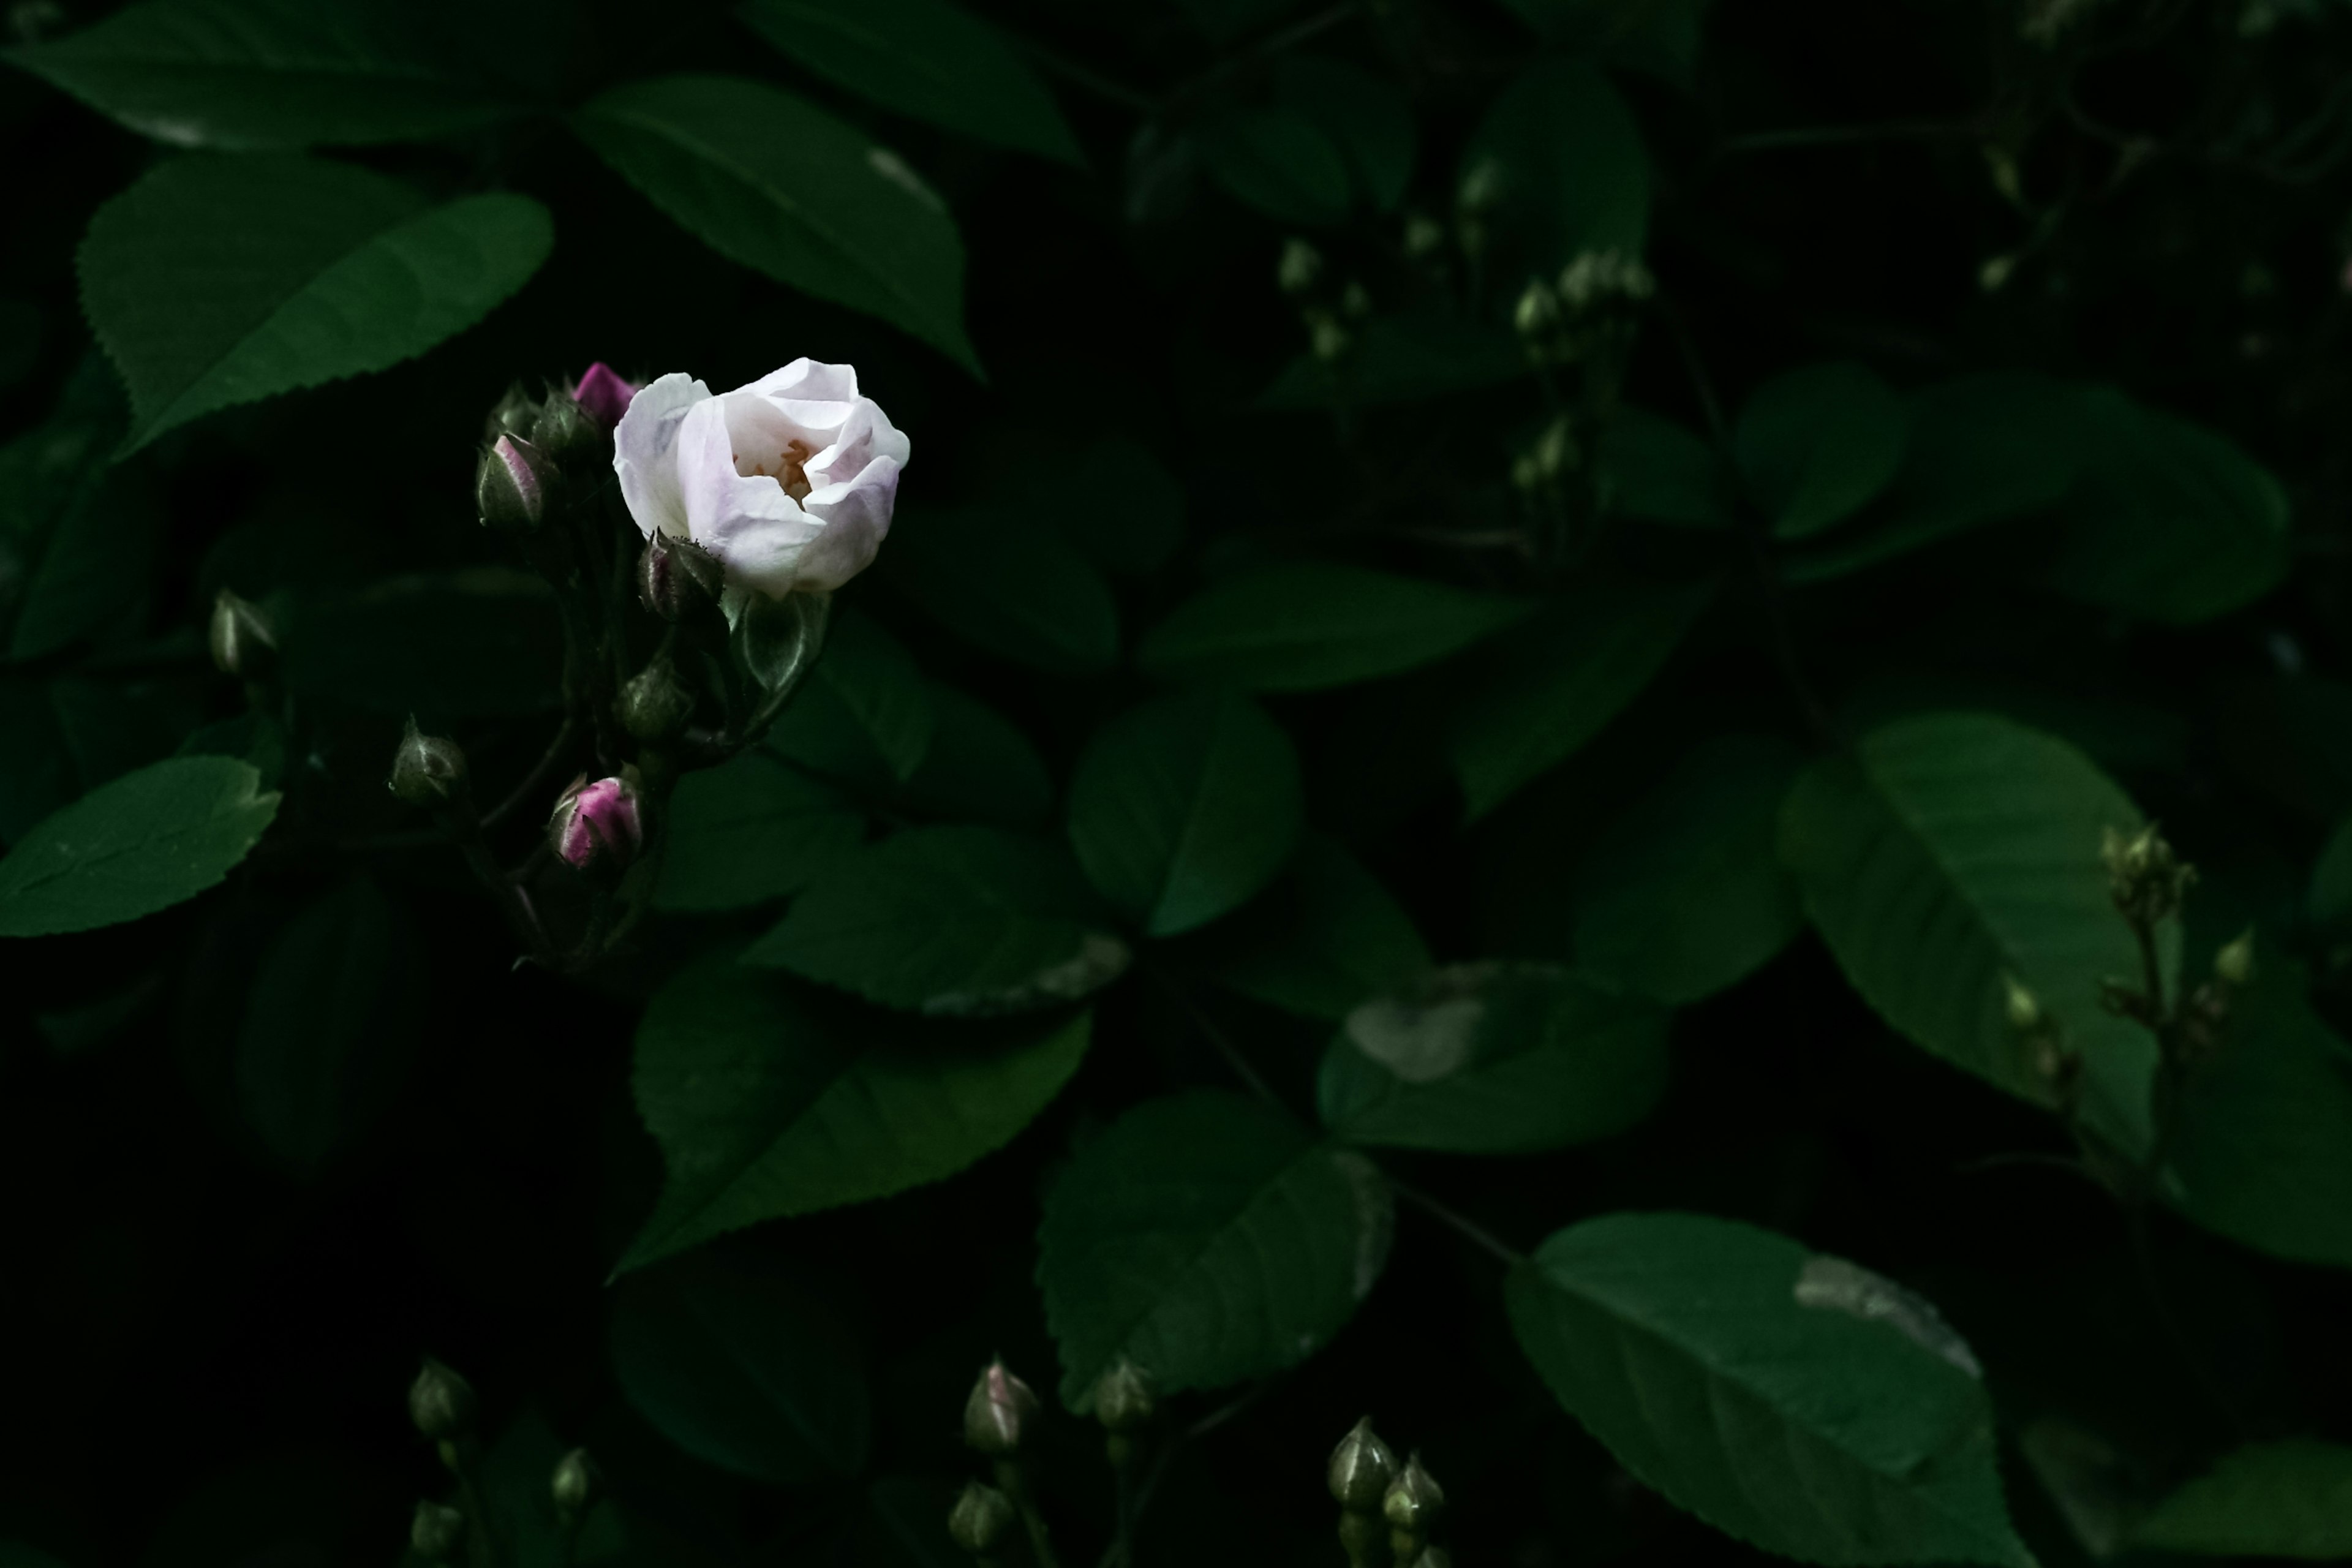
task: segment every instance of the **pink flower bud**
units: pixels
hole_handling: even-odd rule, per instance
[[[964,1415],[966,1444],[983,1456],[1001,1458],[1014,1455],[1021,1447],[1024,1428],[1033,1423],[1039,1407],[1035,1394],[1024,1381],[1012,1373],[999,1358],[982,1372],[970,1394]]]
[[[527,532],[537,529],[546,516],[551,465],[528,440],[502,434],[484,455],[478,470],[476,494],[478,516],[485,526],[499,531]]]
[[[579,380],[572,393],[572,398],[608,433],[616,426],[638,390],[600,361],[593,364]]]
[[[559,800],[549,825],[549,845],[564,863],[583,873],[617,877],[633,863],[644,842],[643,806],[636,785],[617,776],[589,783],[584,774],[574,781]]]

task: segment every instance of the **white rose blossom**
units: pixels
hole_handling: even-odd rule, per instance
[[[795,591],[837,589],[871,563],[889,528],[899,472],[910,457],[910,443],[872,400],[859,395],[854,369],[803,358],[746,385],[719,395],[683,372],[663,375],[635,393],[615,431],[614,466],[625,504],[643,533],[691,541],[715,556],[725,572],[730,616],[750,593],[779,599]]]

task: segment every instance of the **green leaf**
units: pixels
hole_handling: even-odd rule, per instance
[[[1350,181],[1348,161],[1321,123],[1300,109],[1279,105],[1265,107],[1228,107],[1210,116],[1197,132],[1201,161],[1219,184],[1241,203],[1283,224],[1307,226],[1334,223],[1346,216],[1349,205]]]
[[[2070,437],[2080,462],[2075,485],[2060,511],[2056,552],[2042,579],[2054,591],[2091,605],[2180,626],[2210,619],[2257,599],[2279,584],[2289,566],[2290,507],[2277,480],[2228,439],[2187,421],[2138,406],[2112,388],[2094,387],[2081,391]]]
[[[43,818],[93,788],[136,768],[173,754],[177,742],[199,716],[179,683],[61,675],[44,680],[24,676],[0,679],[0,754],[8,760],[0,770],[0,841],[18,842]],[[263,768],[262,783],[270,782],[270,769]]]
[[[163,760],[105,784],[37,824],[0,863],[0,936],[26,937],[78,931],[127,921],[189,900],[220,882],[257,843],[277,812],[279,795],[259,791],[257,772],[246,763],[215,756]]]
[[[1461,165],[1460,197],[1490,220],[1516,268],[1507,298],[1516,298],[1518,277],[1555,273],[1580,253],[1613,251],[1638,258],[1645,247],[1650,203],[1649,165],[1637,127],[1621,97],[1597,68],[1579,59],[1550,59],[1529,68],[1495,103],[1471,138]]]
[[[714,769],[688,773],[680,780],[669,804],[656,908],[683,911],[712,911],[744,908],[792,896],[857,847],[864,837],[864,818],[839,792],[756,750]]]
[[[751,80],[717,76],[672,76],[632,82],[602,94],[575,115],[572,123],[594,152],[664,211],[725,257],[818,298],[878,317],[940,351],[977,375],[980,368],[962,322],[963,245],[944,204],[898,155],[796,96]]]
[[[1373,875],[1336,843],[1312,832],[1306,834],[1281,878],[1248,908],[1192,938],[1189,957],[1220,984],[1252,998],[1309,1017],[1337,1021],[1364,998],[1415,982],[1432,963],[1428,949],[1411,918]]]
[[[1576,872],[1575,952],[1578,963],[1631,990],[1675,1006],[1696,1002],[1742,979],[1780,952],[1799,932],[1804,921],[1796,893],[1779,860],[1777,843],[1781,808],[1801,761],[1792,745],[1751,736],[1729,736],[1696,750],[1657,787],[1601,831],[1595,849]]]
[[[636,1103],[669,1172],[659,1205],[620,1266],[630,1269],[751,1224],[877,1199],[951,1175],[1008,1142],[1054,1099],[1085,1054],[1090,1031],[1086,1015],[1047,1024],[929,1025],[856,1012],[721,958],[688,969],[657,994],[637,1028],[634,1085]]]
[[[1633,406],[1620,409],[1601,437],[1596,458],[1608,507],[1613,511],[1646,521],[1694,527],[1722,528],[1734,524],[1728,468],[1712,445],[1673,421]]]
[[[2315,929],[2325,933],[2339,933],[2352,924],[2352,816],[2340,821],[2326,841],[2313,868],[2305,900],[2305,915]]]
[[[1356,189],[1371,207],[1384,214],[1397,209],[1412,177],[1415,152],[1415,128],[1402,93],[1389,81],[1352,66],[1327,58],[1295,56],[1277,61],[1275,88],[1279,101],[1311,120],[1342,155]]]
[[[9,51],[6,58],[132,130],[174,146],[240,150],[415,141],[473,130],[513,117],[520,110],[429,53],[403,7],[305,0],[152,0],[121,9],[96,25],[53,42]]]
[[[1241,696],[1205,694],[1151,701],[1105,724],[1087,743],[1071,784],[1068,808],[1069,837],[1087,878],[1112,904],[1151,936],[1170,936],[1201,926],[1246,902],[1278,874],[1297,842],[1303,810],[1299,764],[1287,736],[1255,705]]]
[[[1118,658],[1118,609],[1108,584],[1056,528],[1009,510],[982,508],[928,511],[902,519],[882,560],[883,577],[943,626],[973,646],[1014,662],[1055,674],[1081,676],[1101,674],[1115,667]]]
[[[235,158],[191,156],[165,162],[95,214],[78,256],[82,299],[96,334],[128,384],[134,416],[125,449],[134,449],[168,429],[215,410],[392,366],[473,325],[530,279],[551,250],[552,225],[539,204],[519,195],[474,195],[432,207],[408,187],[358,168],[286,155]]]
[[[2312,1440],[2287,1440],[2249,1445],[2227,1454],[2212,1470],[2188,1482],[2158,1503],[2131,1531],[2132,1545],[2157,1551],[2221,1556],[2335,1560],[2352,1555],[2352,1447]]]
[[[2102,980],[2139,974],[2137,945],[2112,902],[2100,854],[2105,832],[2137,828],[2140,816],[2132,801],[2074,748],[2000,717],[1962,713],[1908,718],[1869,732],[1850,753],[1815,763],[1789,794],[1780,845],[1813,923],[1858,991],[1896,1029],[1932,1052],[2038,1105],[2054,1104],[2052,1088],[2007,1016],[2005,976],[2026,985],[2084,1062],[2084,1110],[2101,1132],[2128,1151],[2146,1146],[2154,1046],[2137,1026],[2109,1014],[2102,1004]],[[2166,926],[2160,959],[2168,976],[2178,968],[2179,931]]]
[[[1999,1476],[1992,1415],[1973,1357],[1926,1301],[1843,1259],[1808,1253],[1798,1242],[1747,1226],[1693,1215],[1625,1215],[1593,1219],[1557,1233],[1508,1277],[1506,1298],[1518,1342],[1555,1395],[1638,1479],[1719,1529],[1769,1552],[1822,1564],[1970,1563],[2031,1568],[2034,1561],[2010,1528]]]
[[[795,64],[887,109],[971,138],[1075,165],[1084,163],[1075,136],[1045,88],[994,27],[943,0],[749,0],[735,14]]]
[[[2352,1269],[2352,1052],[2309,1005],[2300,966],[2264,957],[2253,987],[2233,998],[2222,1038],[2192,1069],[2180,1100],[2171,1147],[2172,1196],[2182,1212],[2200,1224],[2273,1256]]]
[[[745,963],[784,968],[885,1005],[943,1016],[977,1016],[1056,1007],[1089,995],[1122,974],[1131,957],[1126,943],[1103,929],[1097,901],[1061,845],[990,826],[949,825],[910,829],[845,857],[822,871],[781,922],[743,955]]]
[[[1174,553],[1183,535],[1185,499],[1181,484],[1148,449],[1131,439],[1112,437],[1086,449],[1075,461],[1066,482],[1026,503],[1044,511],[1082,557],[1107,572],[1140,575],[1157,571]]]
[[[1146,674],[1163,679],[1266,691],[1314,690],[1375,679],[1434,662],[1528,616],[1535,603],[1342,563],[1303,562],[1274,565],[1217,584],[1181,605],[1141,640],[1137,661]]]
[[[1279,1371],[1305,1360],[1344,1327],[1384,1266],[1392,1225],[1390,1194],[1378,1171],[1360,1155],[1326,1146],[1277,1109],[1234,1093],[1198,1090],[1145,1102],[1081,1148],[1047,1193],[1039,1231],[1038,1280],[1062,1362],[1061,1398],[1080,1410],[1103,1370],[1122,1353],[1145,1369],[1164,1393],[1216,1388]]]
[[[407,1063],[413,1034],[405,1004],[420,993],[419,976],[404,971],[407,949],[393,909],[373,882],[360,876],[303,907],[283,927],[262,955],[238,1034],[235,1059],[236,1089],[244,1120],[276,1163],[298,1178],[311,1178],[388,1105]]]
[[[628,1402],[669,1440],[698,1458],[750,1479],[787,1486],[856,1476],[862,1468],[871,1442],[872,1413],[860,1346],[846,1322],[803,1281],[777,1266],[704,1256],[634,1277],[617,1289],[609,1333],[614,1370]]]
[[[1449,316],[1404,315],[1375,317],[1356,329],[1347,352],[1334,363],[1302,352],[1254,402],[1260,411],[1276,412],[1392,406],[1453,397],[1515,382],[1531,373],[1525,351],[1513,333],[1487,323]]]
[[[933,738],[921,767],[887,802],[909,814],[956,820],[976,820],[1024,827],[1041,826],[1052,814],[1055,787],[1043,759],[1024,734],[993,710],[958,690],[929,682],[930,701],[936,719]]]
[[[1644,1118],[1664,1093],[1670,1063],[1666,1047],[1669,1014],[1651,1002],[1625,995],[1554,966],[1490,963],[1451,965],[1409,988],[1353,1008],[1323,1058],[1318,1086],[1318,1113],[1334,1135],[1351,1142],[1484,1154],[1538,1153],[1626,1131]]]
[[[902,643],[872,619],[845,609],[834,616],[824,649],[810,679],[771,729],[765,742],[772,751],[800,765],[842,782],[887,790],[913,780],[929,753],[938,721],[932,690]]]
[[[1646,583],[1588,576],[1560,596],[1544,615],[1487,647],[1456,707],[1445,743],[1473,819],[1486,815],[1531,780],[1564,761],[1591,739],[1648,685],[1713,596],[1712,584]]]
[[[1702,40],[1702,23],[1711,0],[1503,0],[1550,43],[1595,54],[1611,64],[1647,71],[1684,87],[1689,87]]]
[[[33,660],[138,619],[156,563],[161,518],[145,468],[109,464],[125,425],[119,388],[94,354],[75,373],[51,417],[0,447],[0,626],[6,626],[5,654],[13,659]]]
[[[563,634],[554,595],[542,580],[517,570],[482,568],[445,576],[394,578],[351,594],[324,594],[293,600],[280,634],[283,679],[295,693],[388,715],[421,714],[429,721],[527,714],[552,710],[560,700]]]
[[[1738,459],[1753,493],[1780,537],[1801,540],[1845,520],[1886,488],[1902,466],[1909,435],[1907,408],[1872,370],[1853,362],[1830,362],[1787,371],[1759,388],[1741,410],[1734,435]]]

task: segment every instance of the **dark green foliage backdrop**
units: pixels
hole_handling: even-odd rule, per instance
[[[461,1368],[481,1396],[470,1563],[961,1563],[943,1520],[975,1462],[955,1426],[972,1373],[1000,1352],[1042,1395],[1028,1477],[1066,1561],[1116,1559],[1119,1513],[1091,1401],[1123,1356],[1152,1375],[1134,1559],[1340,1563],[1324,1459],[1362,1414],[1441,1478],[1464,1567],[1785,1557],[1850,1563],[2352,1555],[2351,671],[2345,639],[2352,210],[2352,15],[2336,0],[1355,0],[1351,3],[446,0],[28,0],[7,8],[8,241],[0,251],[0,1106],[9,1388],[0,1564],[389,1564],[451,1475],[402,1416],[421,1354]],[[916,448],[879,563],[834,596],[823,658],[764,740],[678,779],[681,738],[622,736],[560,570],[477,521],[485,411],[608,364],[734,387],[800,355],[848,364]],[[520,859],[564,775],[636,764],[654,806],[648,853],[610,899],[539,858],[526,879],[581,963],[528,962],[450,837],[383,787],[407,718],[462,746],[485,804],[556,756],[488,842]],[[599,452],[567,481],[578,538],[635,548]],[[546,1478],[580,1444],[606,1493],[567,1542]],[[218,668],[224,589],[256,605],[236,679]],[[630,674],[653,637],[620,595],[610,645]],[[761,689],[757,609],[727,680]]]

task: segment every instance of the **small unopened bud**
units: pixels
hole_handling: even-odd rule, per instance
[[[964,1436],[969,1447],[992,1459],[1011,1457],[1019,1451],[1026,1427],[1035,1420],[1040,1406],[1033,1391],[997,1359],[981,1373],[972,1388],[964,1411]]]
[[[1381,1512],[1393,1531],[1425,1538],[1437,1522],[1445,1503],[1443,1490],[1424,1468],[1417,1452],[1391,1483],[1382,1499]]]
[[[1004,1541],[1018,1520],[1014,1506],[1003,1492],[984,1483],[974,1481],[968,1484],[952,1507],[948,1522],[950,1535],[959,1547],[977,1557],[990,1557]]]
[[[583,773],[563,791],[550,819],[547,840],[555,856],[572,868],[596,880],[615,881],[636,859],[646,839],[642,792],[626,777],[609,777],[590,782]]]
[[[1465,173],[1457,189],[1456,201],[1458,210],[1465,215],[1481,214],[1496,206],[1501,199],[1507,180],[1502,166],[1493,158],[1486,158]]]
[[[1547,335],[1557,327],[1560,319],[1559,300],[1553,290],[1540,279],[1529,280],[1515,307],[1513,319],[1515,330],[1523,337],[1533,339]]]
[[[469,1384],[458,1373],[433,1358],[426,1358],[409,1391],[409,1412],[414,1425],[425,1437],[440,1443],[467,1436],[473,1426],[477,1401]]]
[[[616,710],[624,728],[635,739],[648,742],[663,741],[677,733],[692,716],[697,702],[693,691],[681,680],[670,658],[661,654],[622,687],[616,700]]]
[[[1333,363],[1343,357],[1351,346],[1352,339],[1347,328],[1335,317],[1327,311],[1316,310],[1307,316],[1311,353],[1318,360],[1327,363]]]
[[[1151,1419],[1157,1408],[1150,1374],[1122,1353],[1099,1377],[1093,1392],[1093,1408],[1096,1418],[1110,1434],[1122,1435],[1140,1428]]]
[[[1321,275],[1324,263],[1319,252],[1304,239],[1295,237],[1286,241],[1281,253],[1276,270],[1277,284],[1283,294],[1295,298],[1304,296],[1311,290]]]
[[[2004,976],[2006,1017],[2011,1027],[2021,1035],[2029,1035],[2041,1031],[2046,1016],[2036,996],[2012,974]]]
[[[531,426],[529,437],[532,448],[575,474],[591,466],[600,466],[609,461],[611,447],[610,433],[573,399],[561,395],[549,397]]]
[[[550,459],[526,438],[502,434],[483,455],[477,475],[476,492],[478,516],[484,526],[501,531],[528,532],[536,531],[546,519],[556,470]]]
[[[2156,825],[2151,824],[2129,837],[2110,828],[2105,832],[2101,851],[2108,874],[2111,895],[2119,911],[2136,925],[2152,925],[2178,912],[2187,891],[2195,880],[2195,869],[2180,861]]]
[[[466,1515],[457,1508],[426,1500],[418,1502],[413,1518],[410,1541],[415,1552],[434,1563],[448,1563],[457,1561],[466,1535]]]
[[[585,1448],[574,1448],[562,1456],[551,1474],[550,1494],[560,1517],[575,1520],[584,1514],[595,1501],[600,1490],[598,1474]]]
[[[1342,289],[1339,307],[1342,315],[1349,320],[1361,320],[1371,315],[1373,306],[1370,294],[1360,282],[1350,281]]]
[[[540,411],[540,400],[530,397],[519,383],[510,385],[490,411],[485,421],[483,439],[486,444],[493,444],[502,436],[527,437]]]
[[[1342,1438],[1330,1456],[1327,1475],[1331,1495],[1343,1510],[1351,1513],[1378,1514],[1396,1469],[1393,1455],[1374,1432],[1369,1417],[1363,1417]]]
[[[258,606],[225,588],[217,594],[208,629],[208,647],[214,663],[223,673],[248,679],[264,679],[274,667],[278,646],[272,627]]]
[[[719,604],[723,588],[723,569],[715,557],[690,541],[675,539],[657,531],[650,536],[639,559],[637,576],[640,599],[649,612],[664,621],[676,622],[695,612]]]
[[[1402,247],[1408,258],[1420,259],[1433,255],[1443,247],[1445,238],[1444,227],[1435,219],[1425,214],[1416,212],[1406,216],[1402,236]]]
[[[617,426],[639,389],[598,361],[584,373],[572,389],[572,398],[601,426],[608,432]]]
[[[2254,932],[2250,929],[2222,947],[2216,954],[2213,963],[2214,977],[2221,985],[2231,988],[2242,988],[2252,982],[2254,973]]]
[[[389,789],[404,803],[422,809],[436,809],[466,795],[468,788],[468,768],[464,752],[451,740],[421,732],[413,715],[408,719],[403,738],[395,752],[388,782]]]

